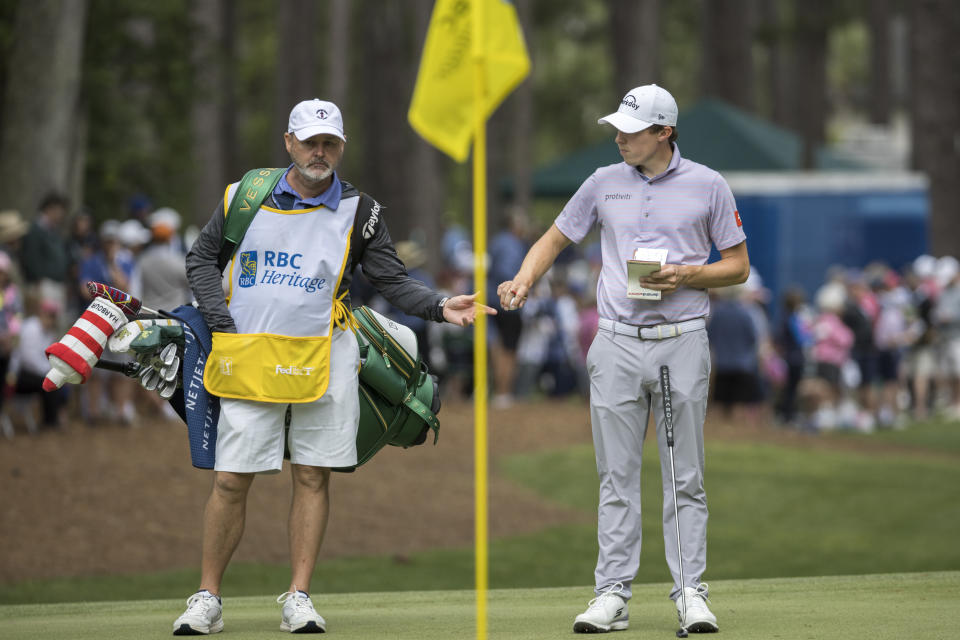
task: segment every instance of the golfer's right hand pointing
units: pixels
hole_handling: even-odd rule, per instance
[[[531,287],[516,280],[510,280],[501,283],[496,290],[500,298],[501,307],[506,310],[515,310],[523,307],[527,299],[530,288]]]

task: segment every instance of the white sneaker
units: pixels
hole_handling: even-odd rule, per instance
[[[220,632],[224,626],[222,615],[222,604],[220,598],[205,590],[201,590],[191,596],[187,601],[187,610],[173,623],[173,635],[203,635]]]
[[[716,618],[707,605],[708,584],[702,583],[695,588],[689,587],[684,588],[686,611],[685,617],[683,611],[684,597],[677,597],[676,604],[681,627],[691,632],[700,633],[717,632],[718,627]]]
[[[298,590],[294,592],[286,592],[277,598],[277,602],[283,604],[282,611],[281,630],[293,633],[324,633],[326,624],[324,619],[316,612],[309,595],[305,592]]]
[[[575,633],[600,633],[628,629],[629,620],[627,600],[623,597],[623,584],[618,582],[590,601],[587,610],[575,618],[573,629]]]

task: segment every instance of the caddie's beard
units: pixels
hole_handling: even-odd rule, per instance
[[[308,165],[302,165],[295,162],[295,166],[304,181],[309,184],[319,184],[331,176],[335,168],[324,162],[318,162]]]

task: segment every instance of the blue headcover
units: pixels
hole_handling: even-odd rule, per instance
[[[214,468],[218,419],[220,408],[219,398],[208,393],[203,384],[203,375],[206,359],[212,347],[212,336],[199,310],[188,304],[162,314],[183,322],[185,343],[181,373],[182,385],[168,401],[187,425],[192,465],[198,468],[209,469]]]

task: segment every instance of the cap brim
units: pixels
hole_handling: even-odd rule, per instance
[[[332,135],[344,141],[346,141],[345,135],[334,127],[320,125],[316,126],[305,127],[293,132],[299,141],[304,141],[317,135],[324,134]]]
[[[643,130],[653,125],[653,123],[643,121],[633,117],[624,114],[620,112],[615,112],[598,120],[598,124],[610,124],[618,130],[625,133],[635,133]]]

